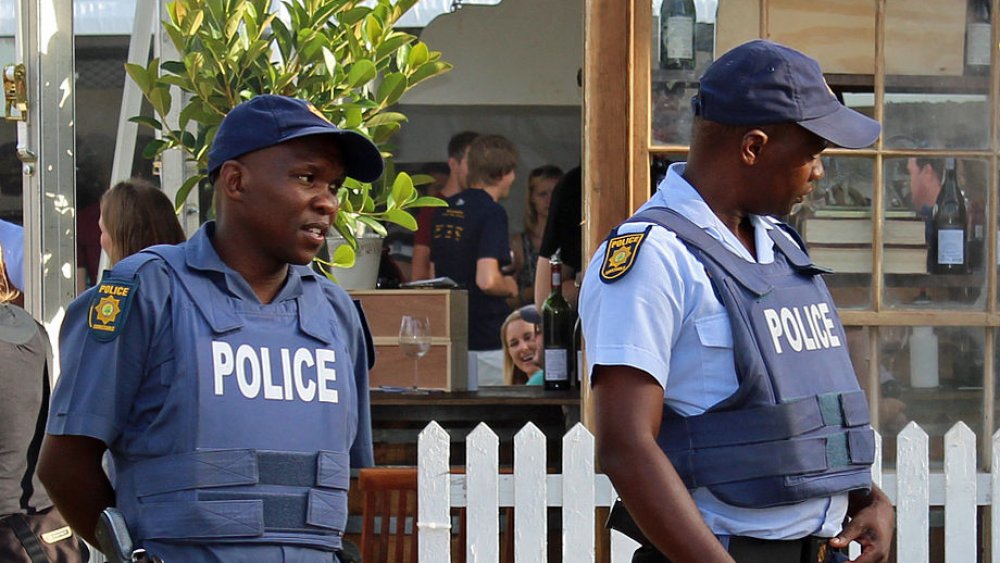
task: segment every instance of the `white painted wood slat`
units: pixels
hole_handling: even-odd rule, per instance
[[[562,513],[563,531],[563,560],[582,563],[593,562],[595,558],[595,540],[594,536],[595,522],[594,438],[582,424],[578,423],[563,437],[563,509]]]
[[[544,433],[533,424],[529,423],[515,435],[514,482],[514,563],[533,563],[545,561],[548,525],[547,518],[546,439]]]
[[[945,561],[975,561],[977,552],[976,499],[976,436],[964,422],[957,422],[945,435],[944,467],[945,471]]]
[[[468,506],[466,510],[467,518],[467,540],[466,553],[468,563],[499,563],[499,497],[498,488],[499,450],[499,438],[485,423],[481,423],[466,437],[467,465],[467,494]]]
[[[898,502],[897,509],[897,543],[898,551],[897,560],[916,563],[929,561],[929,493],[928,436],[916,423],[910,422],[899,435],[897,441]]]
[[[450,563],[451,557],[450,541],[451,537],[451,524],[450,513],[451,499],[448,461],[450,457],[450,436],[437,422],[430,422],[418,436],[418,516],[417,520],[418,538],[418,558],[421,563]]]

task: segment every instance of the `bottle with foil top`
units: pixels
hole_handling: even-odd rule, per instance
[[[542,321],[544,356],[544,385],[546,390],[560,390],[569,388],[571,380],[571,373],[574,362],[571,356],[573,345],[574,314],[562,293],[561,264],[558,253],[551,257],[551,292],[542,305]]]

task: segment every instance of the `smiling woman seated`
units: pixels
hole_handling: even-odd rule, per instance
[[[504,384],[509,385],[543,385],[544,380],[543,371],[539,366],[542,346],[540,316],[533,305],[526,305],[508,315],[501,327],[501,336],[504,354]]]

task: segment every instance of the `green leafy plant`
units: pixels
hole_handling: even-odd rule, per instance
[[[419,196],[415,187],[432,179],[393,172],[389,140],[406,120],[406,115],[388,110],[414,85],[450,70],[451,65],[440,60],[441,55],[411,34],[393,29],[401,18],[418,0],[283,0],[281,16],[272,0],[175,0],[168,5],[168,18],[163,27],[180,55],[180,60],[152,61],[146,66],[127,64],[125,69],[153,108],[154,116],[135,116],[131,120],[159,131],[161,135],[144,148],[144,157],[157,159],[165,150],[178,149],[197,164],[199,173],[187,179],[178,190],[175,203],[179,208],[192,189],[204,182],[209,148],[222,119],[232,107],[256,95],[266,93],[288,95],[308,100],[336,126],[365,133],[378,145],[389,165],[381,180],[370,184],[348,179],[338,194],[340,206],[333,226],[349,242],[333,255],[333,265],[345,267],[353,266],[356,237],[368,229],[385,236],[384,222],[394,223],[414,231],[418,226],[407,208],[446,205],[441,199]],[[183,93],[176,119],[171,87],[176,87]]]

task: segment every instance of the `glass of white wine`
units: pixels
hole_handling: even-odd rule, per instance
[[[399,345],[404,354],[413,359],[414,366],[412,387],[409,392],[414,393],[422,393],[418,388],[418,361],[429,352],[431,344],[430,322],[426,316],[418,315],[402,315],[399,336]]]

